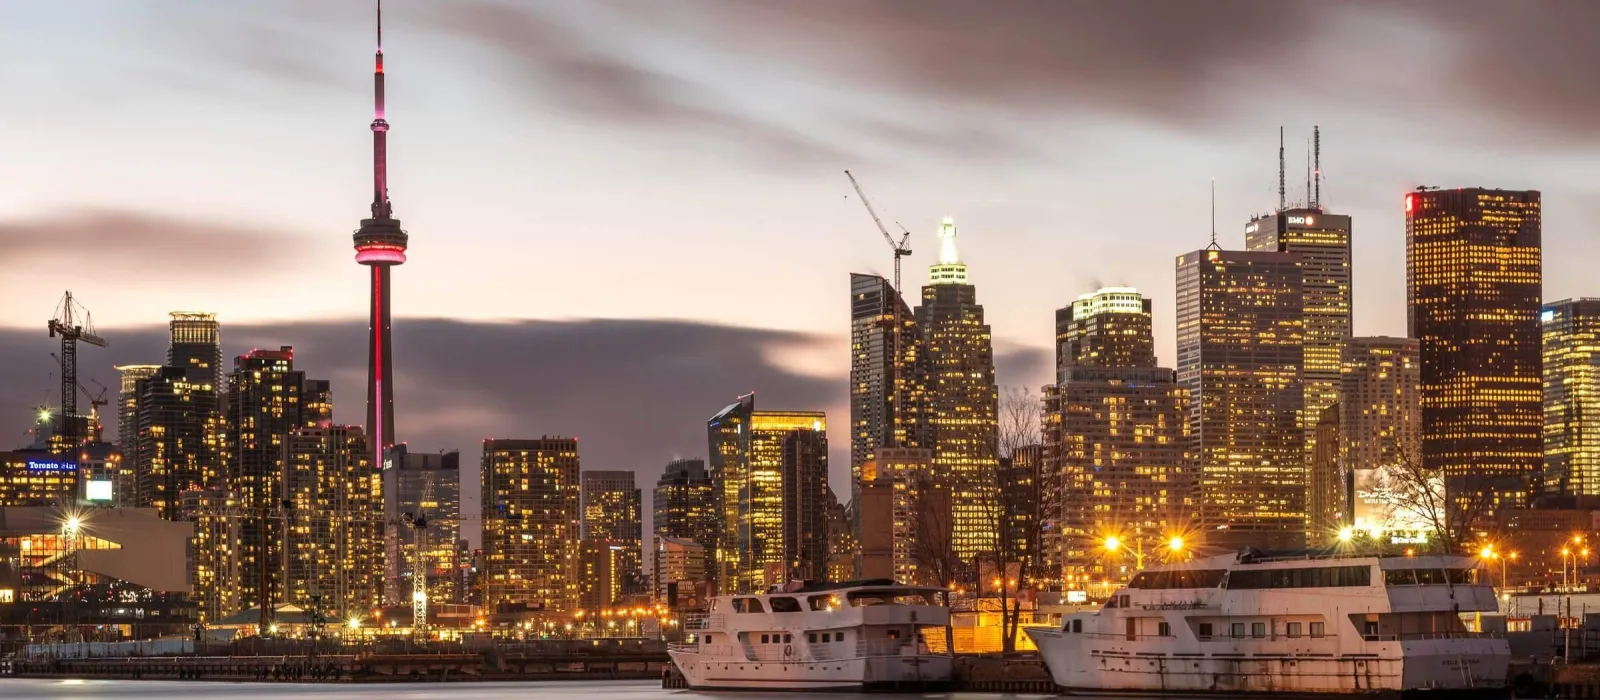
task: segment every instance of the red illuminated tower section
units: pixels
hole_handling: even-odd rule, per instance
[[[386,183],[386,134],[389,127],[385,120],[383,55],[381,45],[381,0],[378,1],[378,42],[374,77],[375,99],[375,117],[371,124],[374,150],[374,196],[371,208],[371,218],[364,219],[354,237],[357,262],[371,269],[371,291],[369,341],[369,376],[367,396],[367,430],[374,453],[373,466],[381,465],[385,449],[395,443],[391,322],[391,267],[405,263],[408,237],[392,214]]]

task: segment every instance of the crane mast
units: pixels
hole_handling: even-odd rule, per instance
[[[427,636],[428,588],[427,580],[428,570],[427,560],[428,540],[426,508],[435,499],[435,475],[431,472],[425,472],[423,487],[418,504],[418,511],[415,515],[407,514],[407,522],[413,527],[415,534],[415,542],[412,609],[413,613],[413,636],[419,641],[425,641]]]
[[[903,332],[901,280],[901,260],[913,252],[908,246],[910,232],[905,230],[898,243],[884,224],[856,179],[849,170],[845,170],[848,179],[879,231],[892,250],[893,258],[893,288],[895,297],[892,301],[893,328],[892,333],[892,395],[897,410],[901,405],[901,396],[900,365],[903,360],[903,354],[901,337]],[[890,440],[898,445],[899,429],[897,424],[892,430],[894,437]]]
[[[61,354],[59,360],[62,368],[61,387],[63,448],[75,452],[79,438],[77,434],[77,393],[79,385],[77,377],[77,343],[81,342],[100,347],[108,346],[108,341],[96,333],[88,310],[76,302],[70,290],[65,292],[53,318],[46,323],[50,337],[61,337]]]

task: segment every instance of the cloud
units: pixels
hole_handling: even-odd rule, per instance
[[[438,16],[439,24],[473,43],[491,48],[504,63],[515,83],[509,86],[542,103],[547,101],[578,116],[600,119],[630,127],[659,127],[701,134],[756,151],[756,155],[791,160],[839,162],[847,158],[839,149],[791,128],[745,114],[723,96],[701,84],[625,58],[622,46],[587,33],[575,23],[559,21],[554,14],[489,1],[455,2]]]
[[[233,277],[254,272],[265,272],[288,257],[292,237],[283,233],[183,218],[165,214],[122,210],[78,209],[30,219],[0,220],[0,269],[37,269],[42,265],[64,263],[79,269],[91,268],[136,271],[142,275],[182,274],[189,277]]]

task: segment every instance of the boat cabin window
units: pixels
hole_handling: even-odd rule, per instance
[[[831,595],[812,595],[807,598],[807,603],[810,610],[815,611],[824,611],[837,606],[837,600]]]
[[[1231,623],[1230,632],[1230,636],[1234,638],[1244,638],[1245,634],[1245,623],[1239,622]]]
[[[1230,572],[1226,579],[1226,588],[1231,589],[1272,589],[1371,586],[1371,566],[1334,566],[1284,569],[1237,569]]]
[[[1072,631],[1075,633],[1082,633],[1082,619],[1074,619],[1072,622]]]
[[[1198,637],[1203,638],[1209,638],[1213,636],[1213,623],[1198,623]]]
[[[1103,606],[1104,609],[1114,609],[1118,607],[1117,602],[1117,596],[1112,596],[1107,600]]]
[[[774,597],[769,599],[772,612],[778,613],[801,612],[801,607],[799,603],[796,599],[788,597]]]
[[[1142,589],[1208,589],[1220,586],[1226,574],[1226,570],[1177,570],[1173,571],[1148,571],[1137,574],[1129,584],[1129,588]]]
[[[1251,632],[1251,636],[1255,638],[1264,638],[1266,635],[1266,624],[1262,622],[1252,623]]]
[[[704,635],[702,640],[704,644],[709,645],[713,643],[713,633],[708,633]]]
[[[766,612],[759,599],[753,598],[737,598],[732,601],[733,610],[738,613],[755,613]]]
[[[1312,622],[1308,624],[1311,638],[1322,638],[1325,634],[1325,623],[1321,622]]]
[[[852,607],[865,607],[875,605],[897,604],[904,605],[935,605],[930,593],[920,591],[864,591],[847,593],[848,604]]]
[[[1409,585],[1471,585],[1477,582],[1477,569],[1392,569],[1385,571],[1385,583],[1390,586]]]
[[[1289,638],[1298,638],[1302,636],[1302,628],[1303,626],[1301,622],[1288,622],[1286,626],[1286,633]]]
[[[1159,622],[1157,626],[1157,636],[1164,637],[1172,637],[1170,623],[1166,622]]]

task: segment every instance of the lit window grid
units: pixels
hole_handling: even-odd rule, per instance
[[[576,581],[579,546],[580,502],[579,465],[576,440],[568,438],[548,438],[536,440],[489,440],[484,443],[483,506],[485,604],[491,607],[504,604],[542,606],[545,610],[558,612],[575,610],[579,589]]]

